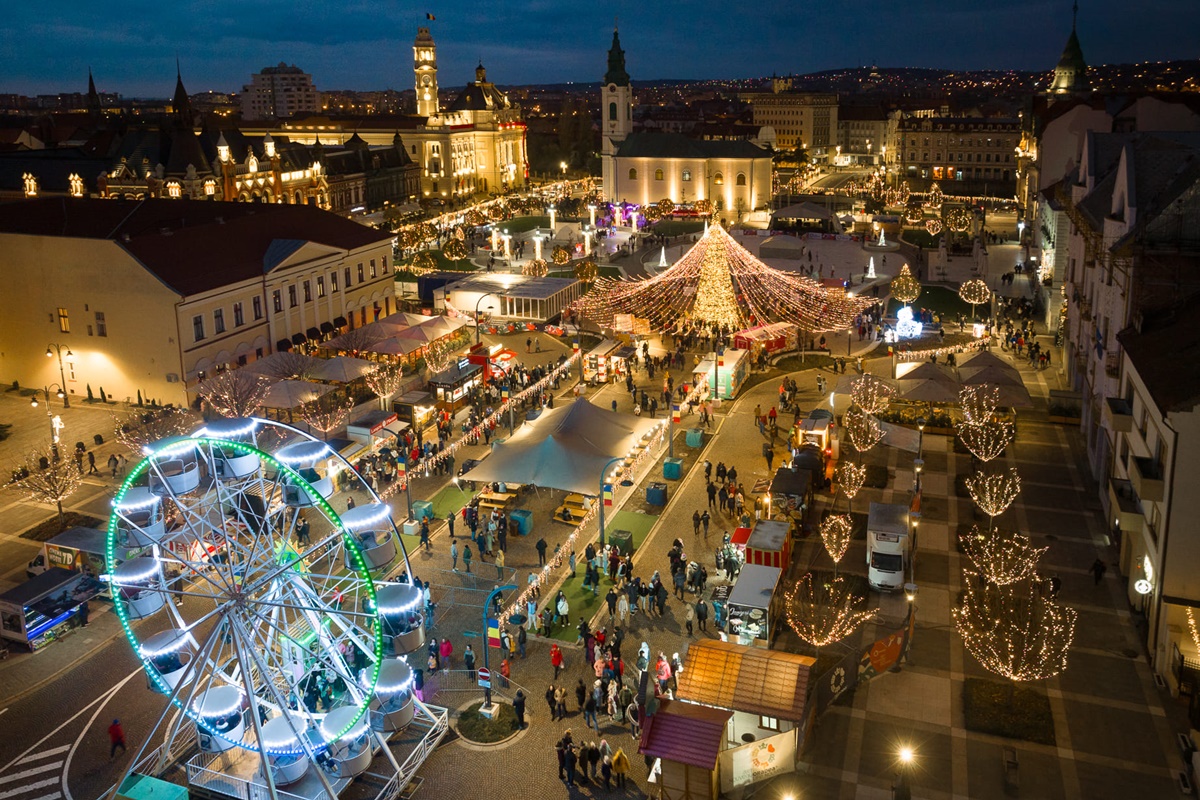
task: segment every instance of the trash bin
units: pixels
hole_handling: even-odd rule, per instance
[[[632,532],[625,530],[608,531],[607,538],[608,543],[615,547],[621,555],[625,556],[632,555],[634,548],[633,549]]]
[[[681,480],[683,459],[679,458],[668,458],[664,460],[663,469],[663,477],[668,480]]]
[[[698,448],[703,445],[703,437],[704,431],[700,428],[691,428],[686,431],[686,443],[688,447]]]
[[[529,534],[532,530],[533,524],[533,512],[527,509],[514,509],[509,516],[510,521],[516,524],[520,535],[524,536]]]
[[[433,521],[434,515],[431,501],[417,500],[412,503],[413,513],[414,518],[419,521],[423,519]]]
[[[660,482],[652,482],[647,486],[646,493],[646,501],[649,505],[656,506],[666,506],[668,497],[667,490],[667,484]]]

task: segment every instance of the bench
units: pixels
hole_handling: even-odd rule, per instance
[[[592,501],[584,495],[578,494],[569,494],[564,498],[563,505],[578,508],[585,509],[589,508]]]
[[[486,500],[496,502],[505,503],[516,498],[518,495],[514,492],[503,492],[485,491],[480,493],[481,500]]]
[[[500,501],[485,499],[481,499],[478,504],[478,507],[482,509],[492,509],[500,511],[505,510],[508,501]]]
[[[587,514],[587,511],[577,506],[569,505],[561,505],[555,511],[553,517],[554,521],[573,525],[577,524],[583,520]],[[564,516],[564,511],[569,517]]]
[[[1004,747],[1002,756],[1003,762],[1005,790],[1006,794],[1011,793],[1015,794],[1019,789],[1019,765],[1017,751],[1011,747]]]

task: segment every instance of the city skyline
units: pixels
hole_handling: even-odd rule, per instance
[[[471,81],[476,62],[482,60],[495,82],[512,85],[599,81],[613,21],[590,12],[582,3],[533,0],[490,8],[483,22],[474,9],[435,3],[401,9],[363,1],[335,10],[315,5],[300,15],[276,0],[226,5],[224,0],[166,6],[135,0],[123,4],[123,14],[68,0],[53,20],[40,19],[32,7],[13,8],[0,34],[6,55],[0,92],[31,94],[84,90],[89,67],[100,90],[135,97],[168,97],[172,91],[176,56],[189,91],[238,92],[254,72],[284,60],[310,72],[318,89],[411,89],[411,45],[418,26],[429,25],[438,44],[440,86],[451,89]],[[617,20],[631,75],[638,80],[747,78],[767,74],[803,73],[856,66],[1051,70],[1071,29],[1071,8],[1066,2],[1048,5],[1030,0],[1011,0],[982,7],[953,7],[940,0],[926,0],[903,8],[877,3],[852,16],[822,6],[808,14],[731,15],[715,2],[678,0],[660,5],[656,18],[669,17],[669,25],[650,28],[637,15]],[[1160,22],[1189,11],[1187,0],[1157,0],[1136,9],[1113,0],[1086,3],[1079,11],[1078,33],[1090,65],[1196,58],[1200,36]],[[572,39],[549,39],[556,31],[574,32]]]

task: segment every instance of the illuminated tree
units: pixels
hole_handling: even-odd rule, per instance
[[[404,375],[402,366],[397,363],[385,362],[380,364],[371,372],[364,377],[369,388],[379,397],[382,409],[386,410],[388,401],[401,387]]]
[[[195,429],[199,422],[199,416],[188,410],[172,407],[167,407],[152,411],[124,416],[114,415],[114,435],[136,460],[144,455],[143,450],[145,446],[166,438],[186,435]]]
[[[963,207],[958,207],[950,210],[946,216],[946,225],[953,231],[960,233],[966,232],[970,230],[974,223],[975,217],[971,210]]]
[[[933,210],[939,210],[944,200],[944,194],[939,184],[935,182],[931,186],[926,199],[926,205]]]
[[[538,277],[543,277],[547,275],[550,270],[546,261],[542,259],[533,259],[523,263],[521,271],[523,275]]]
[[[715,211],[714,206],[711,200],[706,198],[697,201],[694,205],[695,211],[699,214],[706,217],[712,217]]]
[[[852,501],[864,484],[867,469],[865,465],[856,465],[849,461],[842,461],[836,472],[839,490],[847,499],[847,512],[852,511]]]
[[[465,214],[465,220],[466,224],[475,227],[485,224],[487,220],[484,214],[477,209],[473,208]]]
[[[910,271],[907,263],[902,265],[900,273],[891,281],[890,290],[892,297],[906,305],[910,304],[920,296],[922,287]]]
[[[15,479],[12,486],[26,493],[30,500],[56,506],[58,513],[60,529],[65,528],[65,518],[62,504],[79,489],[83,482],[83,471],[69,459],[60,457],[51,449],[30,453],[19,466],[12,470],[12,474],[21,476]],[[48,465],[44,468],[40,465],[44,462]]]
[[[458,348],[445,339],[432,342],[425,348],[424,356],[427,366],[432,373],[437,373],[449,368],[457,355]]]
[[[467,257],[467,250],[463,241],[456,236],[449,239],[442,248],[442,254],[448,261],[455,262],[459,261]]]
[[[847,434],[852,445],[859,454],[860,458],[882,440],[884,432],[878,422],[871,416],[859,408],[852,408],[843,416],[843,427]]]
[[[963,444],[979,461],[987,463],[1002,455],[1014,436],[1014,429],[1011,423],[993,420],[977,425],[972,425],[964,422],[956,425],[958,435]]]
[[[570,262],[571,258],[570,250],[560,245],[554,247],[552,254],[552,259],[553,263],[559,266],[565,266]]]
[[[575,277],[583,283],[589,285],[595,281],[598,274],[598,269],[596,261],[593,258],[589,257],[579,261],[575,266]]]
[[[199,393],[216,413],[224,417],[237,418],[253,416],[260,407],[270,385],[268,380],[263,376],[245,369],[224,370],[203,382],[199,389]]]
[[[959,395],[960,409],[967,425],[981,425],[991,420],[999,403],[999,391],[998,387],[980,384],[961,388]]]
[[[824,519],[820,526],[820,536],[826,549],[836,566],[844,556],[852,538],[853,528],[852,519],[849,514],[831,514]]]
[[[972,305],[972,317],[975,318],[975,307],[978,305],[988,303],[991,297],[991,292],[985,280],[979,279],[971,279],[961,284],[958,292],[960,299]]]
[[[935,237],[943,231],[944,227],[942,222],[938,219],[928,219],[925,223],[926,230],[931,236]]]
[[[364,325],[347,331],[339,336],[336,341],[337,347],[342,351],[356,356],[372,347],[387,338],[387,334],[378,325]],[[308,366],[309,371],[315,366],[315,362]]]
[[[354,401],[352,397],[345,396],[338,392],[333,392],[303,404],[299,408],[299,415],[313,430],[320,431],[324,439],[328,440],[328,435],[339,428],[347,421],[354,406]]]
[[[675,202],[669,198],[664,198],[657,202],[657,208],[661,216],[668,216],[675,210]]]
[[[436,269],[438,262],[432,251],[424,250],[414,255],[409,264],[409,270],[417,274],[431,271]]]
[[[965,479],[966,489],[978,507],[991,518],[991,525],[994,529],[995,518],[1003,513],[1015,499],[1020,489],[1020,481],[1016,468],[1012,468],[1007,472],[989,474],[981,472]]]
[[[276,352],[270,360],[266,362],[265,373],[268,377],[279,380],[309,380],[320,363],[319,359],[305,354],[292,351]]]
[[[889,406],[893,390],[891,386],[880,379],[870,374],[864,374],[853,379],[851,383],[851,396],[852,404],[860,408],[868,414],[879,414],[885,411]]]
[[[1068,653],[1073,640],[1077,615],[1074,609],[1060,605],[1043,595],[1041,580],[1033,578],[1006,585],[985,582],[975,573],[964,570],[964,590],[962,604],[952,610],[955,628],[962,637],[967,650],[989,671],[1015,682],[1041,680],[1055,676],[1066,668]]]
[[[961,550],[973,564],[975,572],[987,582],[1000,585],[1006,585],[1036,577],[1037,562],[1049,547],[1033,547],[1029,538],[1023,534],[999,530],[984,534],[977,526],[972,526],[971,532],[959,536]]]
[[[844,578],[836,576],[828,579],[817,579],[810,573],[805,573],[786,595],[786,618],[790,626],[801,639],[819,648],[845,638],[877,613],[877,609],[865,609],[866,598],[853,592],[850,582]]]

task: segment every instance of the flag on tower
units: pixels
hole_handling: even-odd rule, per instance
[[[435,16],[431,13],[426,13],[426,19],[430,21],[434,21],[435,20]]]

